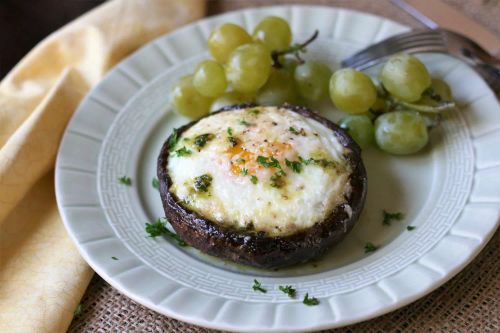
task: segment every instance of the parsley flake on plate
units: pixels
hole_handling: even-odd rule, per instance
[[[126,176],[121,176],[123,177],[119,177],[118,179],[120,183],[127,186],[131,186],[132,185],[132,181],[130,177]]]
[[[153,178],[152,181],[152,187],[158,190],[159,190],[159,185],[160,187],[159,180],[157,178]]]
[[[404,214],[400,212],[392,213],[388,212],[385,210],[383,210],[383,225],[391,225],[391,221],[396,220],[398,221],[403,219],[404,218]]]
[[[380,247],[378,246],[377,246],[370,242],[367,242],[364,247],[365,253],[370,253],[375,251]]]
[[[117,257],[113,256],[110,258],[114,260],[119,260]]]
[[[254,283],[252,287],[253,290],[256,291],[263,292],[261,293],[266,293],[267,291],[267,290],[263,288],[261,284],[258,280],[254,279]]]
[[[296,289],[292,288],[292,286],[291,285],[287,285],[285,286],[279,286],[279,290],[286,294],[291,298],[294,298],[296,294]]]
[[[410,231],[414,230],[415,229],[417,228],[414,226],[407,226],[407,230]]]
[[[149,235],[149,237],[154,238],[163,235],[165,235],[175,240],[179,246],[183,247],[188,245],[185,241],[180,238],[180,236],[172,232],[168,229],[166,227],[166,220],[162,220],[160,217],[155,223],[149,224],[151,223],[146,223],[145,225],[145,229],[146,231]]]
[[[306,293],[303,300],[303,303],[309,306],[314,306],[319,304],[320,303],[318,299],[314,297],[309,297],[308,293]]]
[[[258,180],[258,178],[254,175],[251,176],[251,181],[253,184],[257,184]]]

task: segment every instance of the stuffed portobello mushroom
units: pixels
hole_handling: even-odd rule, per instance
[[[352,139],[335,124],[302,107],[287,105],[280,107],[260,107],[249,105],[239,105],[226,108],[180,128],[171,135],[162,148],[158,160],[158,175],[161,197],[166,216],[179,236],[192,246],[210,255],[261,268],[277,268],[307,261],[320,255],[344,238],[358,219],[364,204],[367,187],[366,173],[360,156],[360,149]]]

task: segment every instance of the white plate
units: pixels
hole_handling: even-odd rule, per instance
[[[156,170],[156,159],[161,145],[173,128],[187,121],[168,109],[168,88],[180,76],[190,71],[199,60],[207,57],[206,40],[211,28],[222,22],[236,22],[250,30],[263,16],[278,15],[290,21],[296,40],[302,40],[316,29],[320,29],[320,37],[309,49],[306,57],[323,60],[336,69],[340,59],[369,44],[409,29],[383,18],[342,9],[310,6],[280,6],[239,11],[203,20],[160,38],[142,48],[120,64],[85,98],[68,126],[61,145],[56,166],[56,188],[59,208],[68,231],[84,257],[97,273],[117,289],[136,301],[165,315],[207,327],[238,331],[302,331],[337,327],[381,315],[411,302],[435,289],[456,274],[482,249],[497,227],[500,204],[500,110],[496,98],[486,85],[470,68],[450,57],[433,54],[420,56],[434,75],[444,78],[451,86],[462,111],[449,114],[440,128],[433,133],[430,146],[423,153],[408,157],[392,157],[375,149],[366,150],[363,155],[369,178],[369,189],[366,207],[358,224],[341,244],[316,262],[277,271],[263,271],[231,264],[202,254],[191,248],[179,248],[168,239],[153,239],[145,237],[144,224],[164,215],[158,193],[150,184]],[[389,226],[382,225],[382,209],[405,212],[406,218]],[[290,299],[277,289],[281,284],[292,284],[298,291],[297,299]],[[306,291],[320,300],[319,306],[308,307],[301,303]],[[266,294],[255,293],[251,287],[255,277],[269,290]],[[381,246],[375,253],[365,254],[363,248],[367,240]],[[133,181],[133,187],[120,185],[116,178],[129,175]],[[329,118],[341,116],[325,107],[319,107]],[[406,225],[416,226],[415,230],[407,232]]]

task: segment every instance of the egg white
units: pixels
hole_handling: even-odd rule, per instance
[[[287,235],[310,227],[326,218],[335,207],[345,202],[345,197],[351,190],[348,180],[351,171],[345,157],[346,149],[327,127],[316,121],[286,109],[273,107],[255,107],[247,109],[221,112],[202,119],[182,134],[169,158],[168,171],[172,181],[170,192],[174,194],[183,205],[212,221],[225,226],[265,233],[272,236]],[[256,156],[274,157],[278,160],[282,171],[287,176],[282,176],[278,187],[273,187],[273,176],[281,169],[273,167],[266,167],[256,161]],[[326,167],[320,163],[301,163],[300,173],[295,172],[292,168],[286,165],[285,159],[299,162],[299,156],[304,160],[310,159],[327,161],[336,167]],[[196,190],[193,180],[202,175],[209,175],[212,179],[206,192]],[[195,144],[195,138],[203,134],[211,134],[211,138],[201,148]],[[229,135],[237,140],[237,147],[230,142]],[[190,154],[177,154],[180,149],[188,150]],[[256,183],[252,183],[252,176],[258,177]]]

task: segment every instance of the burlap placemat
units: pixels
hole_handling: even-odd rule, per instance
[[[498,231],[493,238],[477,258],[463,271],[447,283],[429,295],[401,309],[369,321],[336,330],[335,332],[494,332],[500,332],[500,234]],[[68,332],[178,332],[209,333],[218,332],[191,325],[163,316],[136,303],[117,291],[96,275],[89,286],[82,300],[81,314],[74,319]],[[394,6],[387,0],[355,0],[285,1],[242,0],[209,0],[208,14],[212,15],[236,9],[282,3],[297,3],[318,4],[355,9],[387,17],[414,27],[422,27],[414,19]],[[498,0],[445,0],[450,4],[462,10],[495,32],[500,36],[500,5]]]

